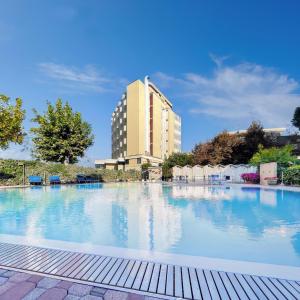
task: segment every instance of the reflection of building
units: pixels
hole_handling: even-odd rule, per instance
[[[96,167],[107,168],[112,168],[139,169],[142,164],[148,162],[155,165],[162,163],[163,159],[167,157],[174,152],[181,152],[181,120],[179,116],[174,113],[172,104],[154,84],[148,80],[147,75],[144,82],[137,80],[128,85],[126,91],[123,95],[112,115],[112,159],[108,161],[106,160],[95,160]]]
[[[177,186],[173,186],[172,188],[172,192],[171,194],[173,198],[179,198],[196,199],[217,200],[231,200],[232,195],[229,193],[230,189],[225,188],[221,187],[203,186],[199,186],[179,185]]]

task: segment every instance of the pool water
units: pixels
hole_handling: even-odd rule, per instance
[[[89,243],[96,246],[110,246],[188,255],[296,266],[300,267],[300,191],[279,190],[240,186],[219,186],[211,187],[180,185],[166,185],[158,183],[145,184],[141,183],[118,183],[116,184],[101,184],[43,187],[36,187],[24,189],[9,189],[0,191],[0,234],[16,235],[30,238],[82,243]]]

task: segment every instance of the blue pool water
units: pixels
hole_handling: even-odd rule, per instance
[[[42,187],[23,189],[9,189],[0,191],[0,234],[16,235],[30,238],[67,241],[97,245],[149,250],[171,253],[267,263],[300,266],[300,193],[295,191],[263,189],[251,187],[232,186],[228,187],[170,186],[157,183],[149,184],[135,183],[106,184]]]

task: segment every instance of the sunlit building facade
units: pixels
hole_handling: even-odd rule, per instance
[[[100,167],[111,168],[139,169],[143,163],[150,163],[153,165],[158,165],[172,153],[181,151],[181,119],[173,110],[173,105],[151,81],[146,76],[144,82],[137,80],[129,84],[117,105],[111,117],[112,143],[112,160],[96,161],[96,166]]]

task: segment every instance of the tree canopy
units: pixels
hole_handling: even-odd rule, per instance
[[[20,97],[15,100],[15,104],[10,104],[10,98],[4,95],[0,95],[0,149],[6,149],[9,145],[10,142],[20,144],[23,142],[24,137],[25,133],[23,131],[23,126],[22,124],[25,118],[25,110],[22,109],[22,101]]]
[[[297,107],[295,110],[294,115],[292,121],[293,126],[295,126],[299,131],[300,129],[300,107]]]
[[[262,146],[259,146],[259,148],[258,152],[254,154],[250,161],[251,164],[258,166],[263,163],[276,162],[280,165],[286,167],[296,162],[297,158],[296,157],[292,155],[293,147],[292,145],[287,145],[281,148],[273,147],[267,149]]]
[[[192,151],[193,155],[193,160],[194,164],[204,165],[209,164],[214,164],[212,165],[221,164],[228,164],[233,163],[234,158],[234,154],[239,146],[242,144],[242,141],[238,135],[233,134],[229,134],[229,133],[225,131],[215,136],[211,141],[201,144],[196,145]]]
[[[34,142],[33,155],[40,160],[70,164],[78,162],[78,157],[83,157],[86,149],[93,144],[94,135],[93,137],[91,126],[87,122],[83,121],[80,112],[74,112],[68,102],[64,105],[61,99],[58,99],[54,105],[47,103],[47,110],[44,114],[40,114],[34,109],[35,117],[31,120],[39,125],[38,126],[30,129],[34,133],[33,144]]]

